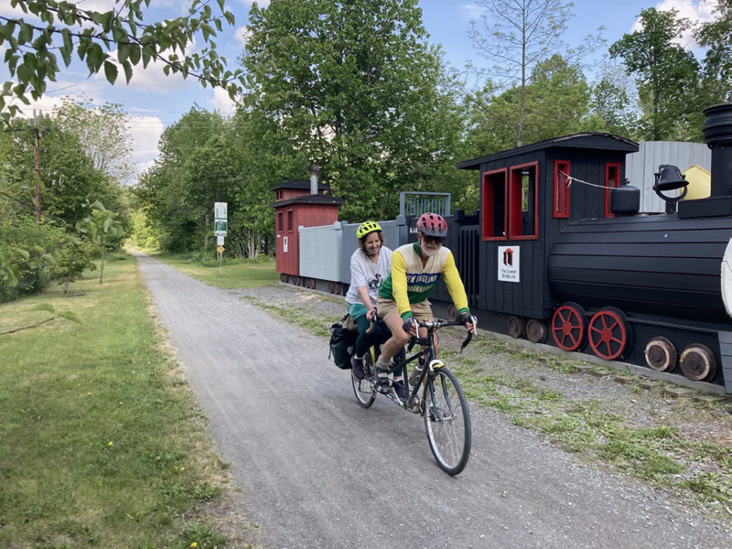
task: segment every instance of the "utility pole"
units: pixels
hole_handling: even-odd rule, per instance
[[[39,144],[40,146],[40,134],[39,130],[40,112],[36,114],[35,108],[33,112],[34,118],[34,125],[31,130],[34,136],[34,145],[35,167],[36,176],[35,195],[35,218],[37,223],[40,223],[41,219],[40,185],[41,178],[40,171]]]

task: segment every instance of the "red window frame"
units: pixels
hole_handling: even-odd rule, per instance
[[[570,192],[569,180],[570,172],[570,162],[562,160],[555,160],[554,167],[554,189],[553,218],[569,218]]]
[[[606,163],[605,168],[605,187],[604,214],[604,218],[614,218],[615,216],[611,211],[611,199],[610,199],[612,188],[616,188],[619,186],[620,172],[620,163]]]
[[[508,217],[508,168],[502,168],[502,169],[484,172],[482,179],[482,209],[483,213],[482,226],[482,241],[503,241],[507,240],[508,229],[507,225]],[[496,235],[496,214],[500,212],[503,217],[503,229],[502,234]],[[502,204],[497,202],[503,194]],[[502,187],[502,193],[497,192],[499,187]]]
[[[509,229],[509,240],[534,240],[538,239],[539,201],[539,164],[537,160],[533,162],[511,166],[509,180],[509,203],[508,207]],[[522,222],[522,181],[523,177],[522,172],[527,168],[533,168],[534,178],[533,219],[533,233],[524,235],[521,228]]]

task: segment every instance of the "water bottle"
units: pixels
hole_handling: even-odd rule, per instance
[[[418,362],[410,376],[408,381],[410,386],[415,386],[417,383],[420,377],[425,365],[424,359],[419,359]]]

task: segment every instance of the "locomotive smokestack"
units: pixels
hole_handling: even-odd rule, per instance
[[[316,164],[311,164],[309,168],[310,178],[310,190],[312,195],[318,195],[318,177],[320,169]]]
[[[732,102],[711,107],[703,111],[707,118],[703,128],[706,143],[712,152],[711,175],[711,197],[732,196]]]

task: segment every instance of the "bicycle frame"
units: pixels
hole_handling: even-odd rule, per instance
[[[453,322],[447,323],[430,321],[430,322],[420,322],[419,327],[427,328],[428,332],[426,338],[421,338],[413,335],[408,346],[408,351],[415,345],[421,345],[422,349],[412,355],[397,363],[392,367],[388,369],[388,373],[391,374],[400,368],[405,367],[403,372],[407,389],[407,396],[406,401],[402,402],[401,407],[415,412],[424,413],[424,410],[411,410],[410,403],[414,402],[418,392],[421,388],[427,374],[434,370],[434,361],[437,360],[433,335],[440,327],[463,325],[458,322]],[[425,355],[429,355],[425,361],[425,365],[413,389],[406,382],[408,378],[408,368],[405,366]],[[471,333],[463,344],[463,348],[472,339],[472,334]],[[434,387],[429,387],[429,391],[434,391]]]

